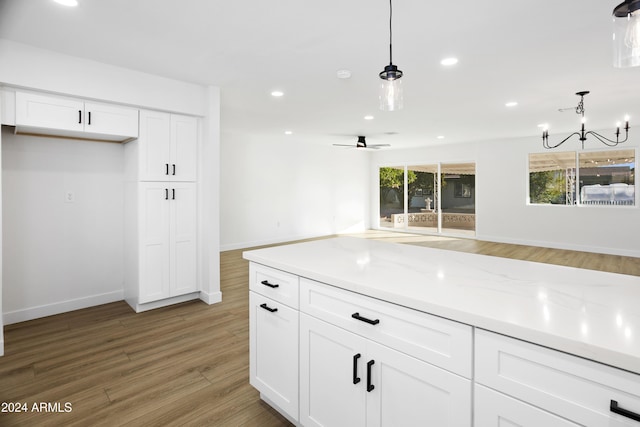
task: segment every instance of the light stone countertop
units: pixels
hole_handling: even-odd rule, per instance
[[[555,349],[640,374],[640,277],[532,262],[348,237],[327,239],[247,251],[243,255],[245,259],[348,290]]]

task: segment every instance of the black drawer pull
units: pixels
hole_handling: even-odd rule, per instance
[[[81,124],[82,122],[82,111],[80,110],[78,110],[79,116],[78,115],[79,119],[78,123]]]
[[[358,320],[368,323],[372,325],[376,325],[381,321],[378,319],[373,320],[360,316],[360,315],[357,311],[356,313],[353,313],[351,317]]]
[[[265,303],[264,303],[260,305],[260,307],[268,311],[273,313],[278,311],[278,309],[276,308],[271,308]]]
[[[176,165],[174,164],[172,164],[172,175],[174,175],[175,177],[176,173]]]
[[[279,286],[279,284],[272,284],[267,281],[269,280],[264,280],[260,283],[271,288],[278,288]]]
[[[90,125],[91,125],[91,112],[88,112],[88,120],[87,124]]]
[[[169,163],[165,164],[166,168],[165,171],[165,175],[169,175],[169,164],[167,164]]]
[[[359,353],[353,356],[353,384],[358,384],[361,380],[362,379],[358,377],[357,372],[357,364],[358,360],[361,356],[361,354]]]
[[[614,400],[611,400],[610,405],[610,411],[636,421],[640,421],[640,414],[621,408],[618,406],[618,402]]]
[[[372,376],[371,369],[375,362],[374,360],[370,360],[367,364],[367,392],[371,392],[375,387],[372,383]]]

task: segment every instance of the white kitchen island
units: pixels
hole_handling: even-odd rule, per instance
[[[251,262],[251,381],[266,400],[299,425],[405,425],[498,426],[504,424],[530,426],[640,426],[640,277],[347,237],[341,237],[244,252],[244,257]]]

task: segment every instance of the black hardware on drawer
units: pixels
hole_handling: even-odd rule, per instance
[[[265,303],[264,303],[260,305],[260,307],[268,311],[274,313],[272,312],[276,312],[279,310],[276,308],[271,308]]]
[[[358,360],[361,356],[361,354],[359,353],[353,356],[353,384],[357,384],[362,380],[358,377],[357,372],[357,364]]]
[[[79,115],[79,119],[78,123],[81,124],[82,122],[82,111],[80,110],[78,110]]]
[[[264,280],[260,283],[262,284],[269,287],[273,288],[277,288],[280,286],[277,284],[272,284],[267,281],[269,280]]]
[[[375,362],[372,358],[367,364],[367,392],[371,392],[376,387],[372,384],[371,377],[372,377],[371,373],[371,369]]]
[[[373,320],[360,316],[360,315],[357,311],[356,313],[353,313],[351,317],[358,320],[368,323],[372,325],[376,325],[381,321],[378,319]]]
[[[640,414],[631,411],[626,409],[624,409],[618,406],[618,402],[614,400],[610,400],[610,411],[636,421],[640,421]]]

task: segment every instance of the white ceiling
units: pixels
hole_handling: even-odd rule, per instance
[[[48,0],[0,0],[0,37],[6,39],[176,79],[221,87],[223,132],[265,138],[293,138],[301,143],[329,144],[355,140],[355,135],[364,134],[370,143],[391,143],[391,149],[466,141],[538,135],[540,123],[549,123],[551,135],[578,130],[578,116],[571,112],[558,113],[559,108],[577,106],[576,91],[591,90],[585,101],[589,128],[610,128],[627,113],[633,123],[640,121],[640,68],[620,69],[612,68],[611,11],[621,0],[544,0],[533,2],[518,0],[436,0],[395,0],[393,22],[394,63],[404,71],[404,110],[393,112],[379,112],[377,102],[378,73],[388,62],[388,0],[227,0],[79,0],[79,8],[67,9]],[[440,65],[441,58],[456,55],[461,62],[449,69]],[[338,80],[335,71],[346,68],[353,72],[349,80]],[[277,100],[269,95],[274,88],[286,94]],[[520,104],[514,108],[504,107],[512,99]],[[375,117],[371,122],[362,118],[369,114]],[[284,130],[293,130],[293,135],[285,137]]]

